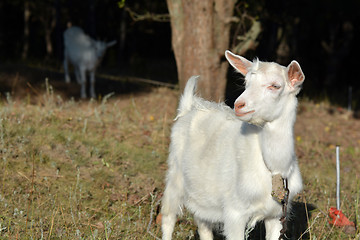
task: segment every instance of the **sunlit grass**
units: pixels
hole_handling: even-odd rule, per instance
[[[169,127],[172,121],[172,116],[166,117],[176,107],[170,103],[165,103],[160,107],[156,107],[155,101],[164,100],[163,89],[158,89],[148,95],[137,98],[132,96],[122,99],[104,99],[100,102],[94,101],[85,102],[63,101],[50,90],[44,92],[35,105],[21,99],[14,100],[9,97],[1,103],[0,122],[1,171],[0,176],[1,189],[0,194],[0,238],[43,239],[146,239],[148,235],[147,230],[150,219],[151,204],[159,204],[160,194],[163,183],[168,141]],[[143,101],[147,108],[138,109],[137,101]],[[175,93],[169,92],[168,98],[174,98]],[[157,205],[151,210],[156,211]]]
[[[152,239],[161,237],[160,226],[155,222],[163,190],[170,131],[178,100],[178,93],[172,90],[161,88],[145,93],[116,97],[109,95],[99,100],[82,101],[64,100],[57,96],[48,84],[42,94],[21,99],[9,95],[0,102],[0,239]],[[308,220],[303,237],[314,239],[356,239],[360,238],[359,231],[354,235],[348,235],[328,224],[327,210],[332,206],[336,206],[335,191],[336,176],[335,167],[335,145],[341,145],[341,207],[345,215],[351,220],[359,219],[360,153],[360,122],[340,113],[328,114],[329,104],[316,104],[305,100],[300,106],[295,132],[297,153],[304,181],[304,190],[298,200],[301,204],[315,207],[302,210]],[[191,215],[186,212],[175,226],[174,239],[195,239],[196,231]]]

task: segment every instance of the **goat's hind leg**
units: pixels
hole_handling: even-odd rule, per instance
[[[172,237],[172,235],[177,218],[177,216],[180,211],[180,207],[177,203],[176,198],[173,202],[174,196],[171,192],[172,188],[170,190],[168,185],[167,188],[164,193],[164,195],[162,201],[162,207],[161,211],[162,217],[162,239],[165,240],[170,240]]]
[[[162,234],[163,232],[162,239],[165,240],[170,240],[173,232],[176,221],[178,215],[182,213],[182,209],[183,203],[182,204],[183,196],[183,184],[182,177],[180,173],[173,169],[169,171],[166,186],[162,200],[162,206],[161,210],[162,216]]]
[[[178,216],[181,212],[181,208],[182,204],[180,198],[181,197],[177,191],[180,190],[175,187],[174,189],[174,185],[168,183],[163,196],[162,203],[162,207],[161,211],[162,217],[162,239],[165,240],[169,240],[171,239],[175,224],[177,219],[177,214]]]
[[[91,71],[90,72],[90,94],[91,98],[95,98],[94,99],[96,98],[95,89],[95,71],[93,70]]]
[[[171,240],[172,236],[172,235],[176,221],[176,214],[172,213],[168,213],[170,214],[163,214],[162,217],[162,239],[165,240]]]
[[[68,67],[68,58],[66,50],[64,53],[64,61],[63,63],[64,67],[65,81],[66,83],[70,83],[70,79]]]
[[[78,72],[81,84],[81,98],[85,98],[87,97],[86,92],[86,69],[82,68],[79,68],[78,71],[80,72]]]

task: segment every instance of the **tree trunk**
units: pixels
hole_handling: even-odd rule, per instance
[[[167,0],[171,20],[172,36],[172,44],[177,65],[179,84],[182,91],[189,77],[193,75],[200,75],[201,77],[198,88],[201,96],[209,100],[218,101],[223,100],[226,86],[226,75],[228,64],[224,60],[224,52],[229,46],[229,40],[231,20],[236,0],[201,0],[196,1],[188,0]]]
[[[31,14],[29,1],[25,1],[24,4],[24,42],[22,54],[22,58],[23,60],[27,59],[28,52],[29,46],[29,33],[30,35],[29,24],[30,16]]]
[[[49,59],[53,54],[53,46],[51,36],[54,29],[56,25],[56,9],[51,5],[50,5],[46,7],[46,10],[48,12],[41,17],[40,18],[44,26],[46,49],[46,54],[47,52],[46,58]]]

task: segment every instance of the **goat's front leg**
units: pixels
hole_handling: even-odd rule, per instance
[[[81,98],[85,98],[87,97],[86,92],[86,71],[85,69],[80,67],[79,69],[79,73],[81,84]]]
[[[248,219],[248,217],[243,215],[239,210],[232,209],[231,211],[230,209],[226,211],[226,215],[224,225],[224,232],[227,240],[243,240],[245,236],[245,232],[246,226]]]
[[[96,98],[95,89],[95,70],[91,71],[90,72],[90,95],[92,98]]]
[[[275,218],[271,219],[269,219],[265,220],[266,236],[266,240],[278,240],[280,235],[280,232],[282,228],[282,225],[279,219]]]
[[[198,227],[198,232],[201,240],[213,240],[213,236],[212,227],[208,222],[204,221],[201,219],[197,217],[194,217],[194,219]]]
[[[82,82],[80,72],[80,67],[76,66],[74,69],[76,80],[78,84],[81,84]]]

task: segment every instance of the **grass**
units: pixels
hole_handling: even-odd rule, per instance
[[[109,96],[97,101],[75,101],[70,99],[64,100],[55,94],[51,87],[47,84],[43,90],[34,95],[19,97],[9,95],[0,102],[0,214],[0,239],[154,239],[161,236],[160,226],[155,222],[163,189],[170,130],[175,114],[179,93],[173,90],[159,88],[133,95]],[[327,210],[332,206],[336,206],[335,193],[335,145],[341,145],[341,208],[347,217],[353,221],[359,220],[360,152],[360,121],[325,103],[316,104],[304,99],[300,105],[295,132],[297,153],[304,181],[304,191],[298,199],[306,220],[303,238],[318,239],[359,239],[360,234],[350,235],[328,224]],[[196,239],[196,230],[190,214],[186,214],[179,219],[174,232],[175,239]]]
[[[49,91],[36,98],[35,105],[21,99],[13,100],[8,98],[0,103],[0,143],[1,151],[0,194],[0,239],[123,239],[142,238],[146,233],[152,204],[158,204],[165,170],[169,130],[172,120],[170,109],[175,109],[176,102],[168,103],[168,98],[175,98],[176,93],[168,92],[163,97],[165,89],[157,89],[148,94],[136,97],[132,96],[110,100],[77,102],[70,100],[65,102]]]

